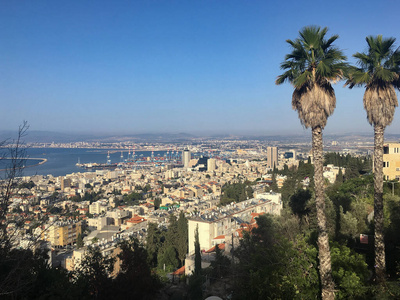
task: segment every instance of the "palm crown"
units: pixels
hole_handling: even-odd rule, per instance
[[[369,123],[385,127],[392,122],[395,108],[398,104],[395,88],[400,89],[400,48],[394,49],[395,38],[384,38],[380,35],[374,37],[369,35],[366,39],[368,46],[367,52],[361,53],[357,53],[353,55],[357,60],[358,67],[351,66],[347,75],[347,79],[346,83],[351,89],[355,86],[366,86],[366,90],[363,99]]]
[[[325,37],[328,30],[326,27],[322,29],[317,26],[310,26],[302,29],[299,33],[299,38],[293,40],[287,40],[293,51],[286,55],[284,60],[281,64],[281,69],[286,70],[282,75],[278,76],[275,84],[281,84],[288,80],[295,88],[292,99],[292,105],[294,109],[298,111],[299,117],[301,122],[304,126],[313,128],[320,125],[323,128],[326,124],[328,116],[332,114],[336,104],[336,99],[331,83],[336,81],[342,78],[347,67],[345,62],[346,58],[341,51],[333,45],[338,36],[337,34],[327,39]]]
[[[359,67],[351,66],[349,72],[348,77],[349,77],[346,83],[351,89],[355,86],[379,87],[385,87],[389,84],[396,88],[400,89],[400,83],[399,79],[400,71],[400,47],[393,51],[395,40],[395,38],[383,38],[381,34],[375,37],[371,36],[365,37],[368,44],[368,51],[365,53],[357,53],[353,55],[357,60]]]

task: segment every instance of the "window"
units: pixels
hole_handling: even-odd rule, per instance
[[[389,147],[388,146],[384,146],[383,149],[383,154],[389,154]]]

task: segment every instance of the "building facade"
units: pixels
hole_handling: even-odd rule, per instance
[[[215,171],[216,169],[216,160],[212,158],[209,158],[207,161],[207,171],[210,172]]]
[[[265,193],[259,194],[255,198],[236,203],[232,203],[226,206],[196,213],[188,218],[188,237],[189,255],[194,253],[195,230],[198,228],[200,248],[205,251],[214,246],[213,242],[216,237],[221,236],[230,235],[236,231],[243,224],[249,223],[252,218],[252,213],[258,213],[256,214],[266,213],[279,215],[282,208],[281,194],[275,193]]]
[[[76,242],[78,235],[82,233],[82,226],[80,221],[78,222],[56,222],[44,230],[42,234],[42,239],[50,242],[52,246],[62,246],[71,245]]]
[[[191,151],[187,149],[185,149],[182,153],[182,162],[184,166],[185,169],[189,167],[189,165],[191,158]]]
[[[388,143],[384,145],[383,150],[383,169],[384,179],[387,180],[399,180],[400,178],[400,143]]]
[[[267,167],[273,169],[274,167],[278,167],[278,148],[276,147],[267,147]]]

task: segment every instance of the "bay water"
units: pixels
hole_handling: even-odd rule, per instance
[[[78,162],[83,163],[96,163],[103,164],[107,163],[107,155],[109,150],[111,163],[118,163],[128,158],[128,151],[124,150],[122,154],[123,158],[121,160],[121,151],[104,149],[60,148],[27,148],[26,153],[28,158],[48,159],[46,162],[40,165],[30,166],[33,164],[37,164],[39,160],[27,160],[26,165],[27,167],[23,169],[23,176],[42,175],[65,176],[66,174],[88,171],[84,168],[76,166]],[[151,151],[136,151],[136,157],[151,157]],[[154,151],[154,158],[165,156],[166,151]],[[0,169],[4,167],[7,163],[5,159]]]

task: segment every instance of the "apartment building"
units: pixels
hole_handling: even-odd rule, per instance
[[[237,203],[232,203],[223,207],[205,210],[201,212],[193,212],[191,216],[188,219],[188,235],[189,255],[194,253],[195,230],[198,228],[200,246],[201,250],[206,251],[214,246],[215,244],[214,238],[224,235],[230,235],[242,225],[250,222],[252,218],[252,213],[267,213],[279,215],[282,207],[281,194],[275,193],[265,193],[256,195],[256,198]]]
[[[392,180],[396,179],[399,180],[400,178],[400,143],[388,143],[384,145],[383,150],[383,169],[384,179],[387,180]]]
[[[51,225],[46,228],[42,233],[42,239],[51,243],[52,246],[63,246],[70,245],[76,242],[78,235],[82,233],[82,225],[80,221],[78,222],[72,221],[66,222],[62,222],[58,221]]]

